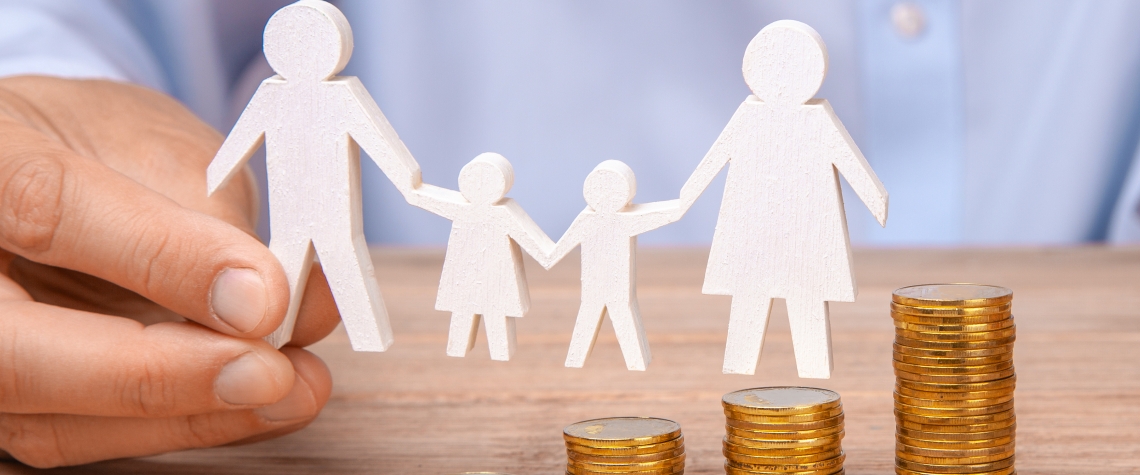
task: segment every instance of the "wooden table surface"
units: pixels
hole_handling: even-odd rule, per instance
[[[530,314],[518,322],[518,350],[513,362],[491,362],[482,335],[474,353],[463,359],[444,356],[449,315],[432,310],[443,254],[436,250],[378,249],[373,254],[397,340],[390,351],[378,354],[352,353],[342,330],[311,348],[330,365],[336,383],[332,399],[318,420],[307,429],[281,439],[249,446],[194,451],[52,471],[56,473],[285,474],[451,474],[466,471],[496,471],[520,474],[564,474],[565,454],[560,429],[582,419],[627,415],[659,416],[680,422],[685,432],[689,474],[723,473],[720,446],[724,430],[719,397],[734,389],[770,385],[812,385],[837,390],[843,397],[846,415],[847,474],[893,474],[893,441],[890,294],[897,286],[965,280],[1012,287],[1019,333],[1016,348],[1019,474],[1140,474],[1140,249],[1090,247],[1055,249],[947,250],[858,250],[855,261],[860,292],[857,302],[831,304],[836,367],[832,380],[800,380],[796,376],[784,304],[775,307],[760,366],[755,376],[720,374],[730,298],[700,294],[707,250],[642,249],[638,279],[640,303],[654,359],[646,372],[626,372],[612,329],[606,322],[594,352],[582,370],[563,367],[579,297],[578,270],[573,255],[549,273],[527,262],[533,302]],[[13,464],[0,465],[3,472],[33,472]]]

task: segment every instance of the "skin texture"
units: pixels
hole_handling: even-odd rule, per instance
[[[19,461],[37,467],[52,467],[201,447],[258,441],[296,431],[310,423],[327,401],[332,388],[328,369],[316,356],[299,348],[324,338],[340,321],[322,272],[315,266],[303,302],[293,342],[279,352],[260,340],[282,321],[288,301],[287,283],[279,263],[253,233],[258,210],[257,193],[249,170],[210,198],[206,196],[205,170],[224,138],[170,97],[141,87],[105,81],[26,76],[0,79],[0,449]],[[250,331],[242,332],[218,316],[211,305],[215,279],[226,269],[252,269],[264,285],[265,309]],[[227,364],[241,359],[246,363],[238,377],[219,378]],[[223,399],[223,380],[240,385],[236,404],[233,390]]]

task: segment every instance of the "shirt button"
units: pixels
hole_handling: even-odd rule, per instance
[[[905,39],[914,39],[920,36],[924,31],[926,27],[926,16],[921,6],[916,3],[909,1],[902,1],[893,5],[890,11],[891,21],[895,31],[899,36]]]

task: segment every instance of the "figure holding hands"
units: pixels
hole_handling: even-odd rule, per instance
[[[853,301],[856,294],[845,213],[837,174],[841,172],[881,225],[886,225],[888,194],[826,100],[813,98],[825,78],[827,67],[826,47],[817,32],[803,23],[783,19],[764,27],[748,45],[743,64],[744,79],[753,93],[739,108],[680,192],[684,210],[688,208],[726,164],[731,162],[705,277],[703,293],[733,296],[723,371],[727,373],[753,374],[760,354],[773,298],[786,298],[799,376],[807,378],[829,378],[832,368],[828,301]]]
[[[582,303],[577,317],[565,367],[582,367],[593,348],[603,319],[608,314],[613,325],[628,369],[644,371],[651,360],[651,354],[641,321],[636,294],[636,236],[680,219],[680,200],[638,204],[631,204],[636,191],[636,181],[632,170],[622,161],[609,160],[601,163],[586,177],[583,193],[588,206],[580,213],[560,239],[548,259],[539,261],[549,269],[580,244],[582,248]]]
[[[552,251],[554,244],[515,201],[504,196],[513,185],[513,168],[503,156],[492,153],[483,153],[470,162],[460,171],[458,192],[426,184],[421,185],[407,196],[411,204],[453,221],[437,295],[436,309],[452,313],[447,350],[448,356],[463,357],[473,348],[480,319],[484,323],[491,359],[505,361],[512,357],[516,349],[515,318],[523,317],[529,309],[530,302],[521,249],[541,260]]]

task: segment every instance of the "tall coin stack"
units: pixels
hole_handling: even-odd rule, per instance
[[[893,350],[896,387],[894,395],[897,428],[896,475],[959,474],[1015,475],[1014,456],[1016,422],[1013,399],[1016,379],[1013,366],[1014,322],[1011,312],[1012,291],[1003,287],[969,284],[938,284],[906,287],[896,290],[892,296],[891,313],[897,331]]]
[[[728,475],[793,473],[800,475],[820,475],[843,474],[845,455],[840,445],[844,435],[843,410],[839,395],[829,390],[803,387],[768,387],[742,390],[723,395],[722,403],[726,417],[726,436],[723,442],[723,453],[726,457],[725,470]]]
[[[567,446],[568,460],[566,473],[572,475],[611,475],[615,474],[660,475],[683,474],[685,466],[684,438],[679,424],[671,420],[640,417],[618,417],[582,421],[564,428],[564,438]]]

